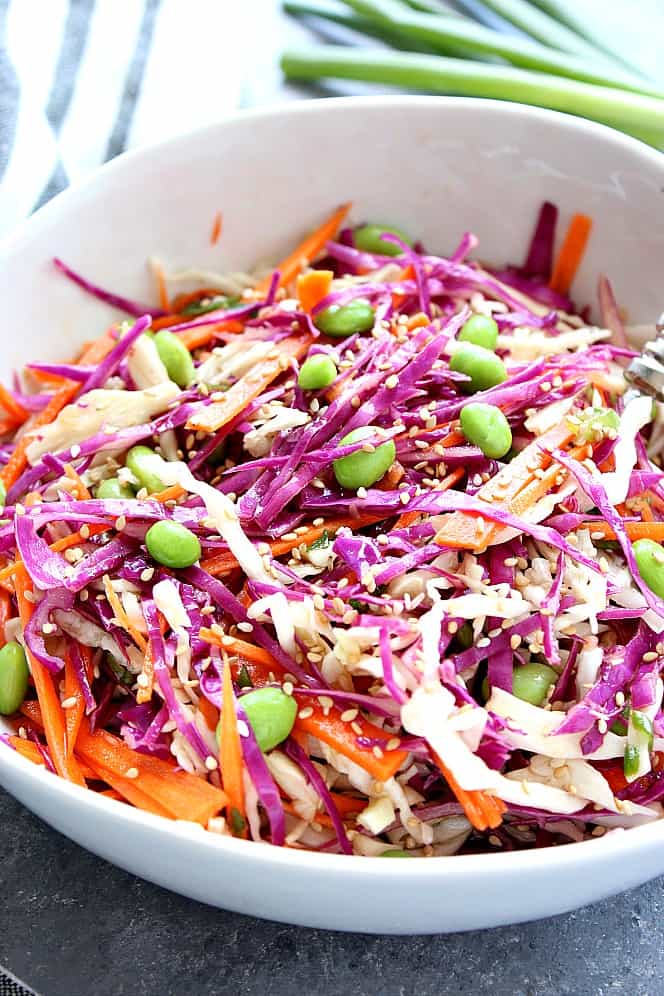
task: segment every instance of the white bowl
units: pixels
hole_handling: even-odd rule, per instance
[[[574,289],[577,301],[593,301],[597,274],[606,271],[634,321],[652,321],[664,305],[662,293],[664,158],[645,146],[601,126],[556,113],[491,101],[414,97],[320,100],[240,115],[203,130],[120,158],[40,211],[0,251],[0,290],[5,322],[1,377],[30,358],[67,358],[84,339],[94,337],[112,313],[56,274],[50,260],[56,254],[102,285],[151,302],[155,298],[145,259],[155,253],[171,264],[237,269],[276,258],[340,202],[354,200],[354,218],[394,222],[442,253],[450,251],[466,228],[480,235],[482,256],[497,263],[522,260],[539,203],[546,198],[560,205],[563,225],[576,210],[596,219],[591,244]],[[554,849],[398,862],[301,852],[217,837],[187,824],[165,821],[63,782],[0,745],[0,783],[38,815],[81,845],[136,874],[191,897],[232,910],[310,926],[366,932],[426,933],[494,926],[556,914],[626,889],[664,872],[664,822]],[[224,211],[223,237],[217,248],[209,245],[209,229],[216,210]]]

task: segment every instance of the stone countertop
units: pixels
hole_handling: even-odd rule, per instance
[[[652,996],[664,992],[664,879],[574,913],[539,922],[459,935],[398,937],[344,934],[286,926],[209,908],[142,881],[93,856],[44,825],[10,797],[0,791],[0,818],[4,830],[2,870],[4,901],[0,910],[0,963],[44,996],[290,996],[299,992],[312,996],[472,996],[482,992],[500,996]]]

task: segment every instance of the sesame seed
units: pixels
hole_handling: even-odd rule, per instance
[[[79,444],[74,444],[70,449],[71,458],[76,459],[81,453],[81,448]]]
[[[86,523],[79,530],[80,534],[83,539],[88,539],[90,535],[90,528]]]
[[[142,672],[138,674],[136,681],[137,685],[141,688],[145,688],[149,687],[150,680],[147,674]]]
[[[206,768],[210,771],[215,771],[218,767],[218,762],[216,758],[210,755],[205,758],[205,764]]]
[[[380,760],[384,757],[384,753],[382,749],[377,745],[372,746],[372,753],[376,758]]]
[[[354,721],[350,724],[352,729],[358,736],[362,735],[362,728],[360,724],[355,721]]]
[[[658,656],[656,652],[652,651],[647,651],[649,652],[644,653],[642,657],[643,662],[647,663],[652,662],[656,660]]]
[[[400,496],[400,501],[404,506],[408,504],[410,500],[410,494],[406,491],[401,491]]]
[[[396,374],[391,374],[385,381],[385,387],[389,389],[397,388],[398,383],[398,378]]]
[[[293,683],[289,681],[285,681],[282,687],[285,694],[291,696],[293,693],[294,687]]]
[[[300,719],[305,719],[310,718],[313,714],[313,708],[308,706],[299,711],[298,715]]]
[[[448,633],[454,635],[458,631],[459,627],[457,622],[453,620],[449,622],[447,627]]]
[[[597,826],[591,832],[592,836],[597,837],[602,837],[606,832],[606,828],[602,826]]]
[[[344,711],[341,715],[341,720],[344,722],[351,722],[357,718],[359,711],[357,708],[352,708]]]
[[[125,529],[127,524],[126,517],[122,515],[118,517],[115,523],[115,527],[116,531],[121,531]]]
[[[391,751],[399,749],[401,742],[398,737],[394,737],[389,739],[386,745],[387,750]]]
[[[357,490],[356,494],[358,498],[362,499],[366,499],[368,494],[366,488],[362,486],[360,486]]]
[[[61,707],[64,709],[69,709],[75,707],[77,703],[77,698],[73,696],[65,699],[61,702]]]
[[[155,572],[153,567],[149,567],[142,570],[140,575],[140,579],[144,582],[149,582],[153,577]]]
[[[615,698],[616,705],[620,707],[624,706],[625,702],[625,697],[624,692],[620,691],[616,693]]]
[[[318,527],[323,526],[325,521],[323,517],[318,517],[313,520],[313,526]]]
[[[131,779],[135,779],[139,777],[139,770],[135,767],[131,767],[124,772],[124,777]]]
[[[361,404],[361,400],[359,396],[358,397],[357,395],[352,398],[350,403],[352,408],[359,408]]]
[[[56,632],[57,627],[53,623],[47,622],[42,625],[42,633],[45,635],[49,635]]]
[[[489,843],[497,847],[502,847],[502,842],[498,836],[494,834],[490,834],[488,838]]]
[[[513,634],[510,639],[510,645],[512,650],[516,650],[520,646],[521,642],[521,637],[517,634]]]
[[[248,633],[253,632],[254,627],[252,623],[245,621],[243,621],[237,624],[237,629],[243,632]]]
[[[491,641],[488,637],[484,637],[477,641],[476,646],[481,649],[485,648],[490,646]]]

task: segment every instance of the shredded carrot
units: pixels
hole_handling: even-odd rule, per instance
[[[160,492],[151,495],[151,499],[163,504],[169,501],[176,501],[185,495],[187,491],[177,484],[169,487]]]
[[[311,314],[313,308],[329,294],[331,285],[334,275],[332,271],[326,270],[312,270],[298,276],[296,282],[296,295],[303,309],[307,314]]]
[[[341,719],[341,711],[335,706],[330,709],[321,706],[316,698],[296,693],[294,695],[300,710],[307,709],[304,719],[299,713],[293,730],[314,736],[359,765],[379,780],[384,781],[393,776],[407,757],[407,753],[399,749],[385,750],[379,758],[371,750],[357,745],[357,737],[385,739],[385,734],[383,730],[360,715],[355,720],[360,730],[359,734]],[[213,630],[201,628],[200,637],[213,645],[221,646],[227,653],[238,655],[236,675],[245,666],[253,685],[259,686],[283,678],[284,669],[267,651],[239,639],[228,636],[221,637]]]
[[[356,529],[381,521],[385,518],[385,514],[367,514],[354,517],[350,516],[342,518],[331,519],[318,526],[309,526],[306,532],[298,533],[295,539],[280,539],[272,541],[269,545],[273,557],[277,557],[287,553],[302,544],[309,545],[317,540],[327,532],[330,536],[337,532],[341,527],[346,526]],[[201,563],[202,569],[215,576],[226,575],[239,566],[236,557],[229,551],[224,550],[212,555]]]
[[[122,794],[127,787],[122,781],[128,782],[167,812],[171,818],[189,820],[206,826],[209,819],[220,811],[227,803],[226,794],[196,775],[176,769],[171,762],[132,750],[121,739],[101,729],[91,733],[88,720],[84,717],[79,732],[75,753],[99,773],[100,777]]]
[[[22,756],[36,765],[45,767],[45,761],[36,744],[32,741],[26,740],[19,736],[10,736],[9,740],[13,748]]]
[[[71,660],[70,652],[66,652],[64,668],[65,674],[65,703],[74,700],[74,704],[65,709],[65,721],[66,751],[70,760],[74,752],[78,733],[85,710],[85,703],[79,681],[78,676]],[[90,661],[89,647],[81,648],[81,652],[85,652],[84,660]]]
[[[18,403],[9,390],[0,383],[0,406],[5,409],[11,420],[18,424],[24,424],[29,415],[28,411],[23,406]]]
[[[0,646],[4,646],[5,642],[5,623],[11,618],[12,614],[11,598],[8,592],[0,588]]]
[[[227,657],[224,662],[223,673],[220,748],[220,765],[222,782],[227,798],[227,820],[232,827],[233,818],[236,813],[244,820],[246,816],[244,797],[242,749],[238,730],[230,664]]]
[[[220,296],[221,292],[218,287],[203,287],[191,292],[178,295],[173,299],[172,304],[173,311],[180,313],[191,304],[197,303],[206,298],[214,298]],[[183,320],[187,316],[183,316]]]
[[[207,727],[213,732],[216,730],[220,716],[219,710],[203,695],[201,695],[198,702],[198,707],[205,720]]]
[[[628,521],[623,523],[623,527],[629,539],[633,541],[646,538],[659,542],[664,542],[664,521]],[[584,525],[590,532],[592,538],[614,541],[616,540],[616,534],[609,524],[602,520],[597,521],[589,521]]]
[[[171,312],[171,307],[163,266],[159,260],[153,259],[151,264],[157,287],[158,298],[160,307],[167,314]]]
[[[482,831],[490,828],[494,829],[502,823],[502,815],[507,808],[501,800],[487,792],[476,790],[463,790],[449,769],[435,752],[432,752],[435,761],[462,807],[467,818],[476,829]]]
[[[129,634],[141,651],[145,654],[148,642],[143,634],[135,628],[129,619],[120,598],[113,588],[112,583],[108,575],[104,575],[103,580],[105,594],[114,615],[115,622]]]
[[[196,413],[190,417],[186,425],[187,429],[211,433],[216,431],[245,409],[248,403],[256,398],[279,376],[289,368],[289,360],[301,357],[307,350],[311,341],[311,336],[292,336],[281,341],[273,356],[269,353],[266,358],[257,362],[253,368],[226,391],[223,399],[209,404],[201,404]]]
[[[41,428],[53,422],[63,408],[75,397],[81,386],[78,382],[65,381],[59,389],[55,391],[47,405],[35,416],[30,424],[31,429]],[[11,486],[20,476],[27,465],[27,449],[31,441],[31,436],[27,434],[19,439],[9,460],[0,474],[0,479],[8,491]],[[113,340],[109,333],[106,333],[86,348],[82,354],[80,360],[81,365],[100,363],[114,345]]]
[[[575,214],[571,220],[562,246],[555,262],[550,282],[551,289],[561,294],[567,294],[582,260],[592,227],[592,220],[584,214]]]
[[[215,216],[214,219],[210,237],[210,245],[216,245],[221,237],[223,224],[223,217],[221,211],[218,211]]]
[[[274,269],[279,271],[279,286],[283,286],[291,282],[301,270],[308,266],[324,248],[326,243],[333,239],[351,208],[351,204],[347,203],[342,205],[318,228],[301,242],[295,250]],[[255,289],[264,294],[270,287],[271,275],[260,282]]]
[[[152,697],[154,689],[154,659],[152,649],[151,641],[147,641],[147,645],[144,651],[144,659],[142,673],[145,677],[145,684],[139,686],[137,693],[137,703],[142,704],[148,702]]]
[[[42,664],[27,651],[30,663],[30,668],[41,708],[46,738],[52,760],[59,775],[77,784],[85,786],[85,781],[74,758],[67,755],[65,725],[63,712],[52,676]],[[27,596],[32,594],[32,586],[24,566],[22,564],[16,572],[14,581],[19,613],[24,628],[34,612],[34,605]]]
[[[217,337],[221,333],[227,333],[238,334],[244,331],[244,326],[242,322],[238,320],[228,319],[230,320],[220,320],[218,323],[184,330],[177,334],[180,339],[189,351],[193,351],[207,344]]]
[[[75,488],[72,492],[73,494],[75,490],[75,497],[81,500],[87,500],[92,497],[90,492],[83,482],[79,475],[69,462],[64,464],[65,475],[74,482]]]
[[[418,312],[409,319],[407,327],[410,332],[418,328],[423,327],[429,324],[431,320],[429,318],[424,312]]]

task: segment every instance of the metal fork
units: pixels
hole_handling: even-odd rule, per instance
[[[645,343],[641,355],[633,359],[625,371],[625,378],[634,390],[652,397],[659,401],[664,403],[664,312],[656,323],[657,338]]]

